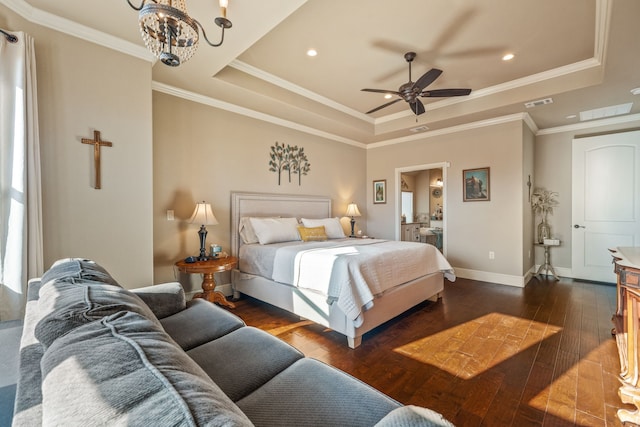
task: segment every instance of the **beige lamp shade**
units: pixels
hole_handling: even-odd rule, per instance
[[[213,213],[212,209],[211,204],[203,202],[197,204],[191,218],[189,222],[192,223],[202,225],[216,225],[219,223]]]
[[[348,205],[347,210],[345,215],[347,216],[354,217],[360,217],[361,215],[361,213],[360,213],[356,203],[352,203]]]

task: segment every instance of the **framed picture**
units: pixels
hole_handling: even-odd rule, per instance
[[[373,180],[373,194],[374,204],[382,204],[386,203],[386,180]]]
[[[463,170],[463,202],[476,201],[490,201],[490,168],[488,167],[482,168]]]

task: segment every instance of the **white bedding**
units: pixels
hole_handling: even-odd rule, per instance
[[[243,247],[245,253],[240,256],[242,271],[259,274],[281,283],[308,289],[326,296],[328,303],[336,303],[345,314],[358,326],[362,323],[362,312],[373,305],[375,296],[382,294],[387,290],[417,278],[440,271],[451,281],[455,280],[454,271],[446,259],[434,246],[422,243],[389,241],[377,239],[340,239],[326,242],[292,242],[284,244]],[[242,262],[252,257],[257,263]]]

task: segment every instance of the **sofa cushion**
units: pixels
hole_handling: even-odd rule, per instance
[[[120,286],[103,267],[91,260],[78,258],[69,258],[56,261],[49,270],[45,272],[41,278],[41,282],[45,284],[52,280],[62,279],[75,280],[86,280]]]
[[[35,328],[35,334],[42,345],[46,348],[56,339],[74,328],[120,311],[130,311],[138,313],[159,324],[159,322],[149,307],[135,294],[118,286],[82,279],[59,278],[42,283],[38,305],[40,319]]]
[[[432,410],[425,408],[411,405],[398,408],[392,411],[373,427],[455,427],[452,423],[447,420],[440,414]]]
[[[43,380],[43,419],[47,425],[148,425],[151,419],[154,425],[251,425],[250,421],[205,373],[200,367],[183,352],[159,326],[137,313],[121,312],[77,328],[55,341],[46,351],[41,361]]]
[[[175,314],[159,320],[164,329],[184,350],[188,350],[218,338],[245,325],[239,317],[204,299],[195,299],[190,301],[186,309]]]
[[[139,296],[152,311],[158,319],[160,319],[176,313],[186,308],[186,300],[184,290],[181,284],[177,282],[170,282],[161,284],[149,286],[141,288],[131,289],[132,292]]]
[[[254,391],[263,385],[273,377],[304,356],[301,352],[277,338],[259,329],[247,326],[236,330],[220,338],[192,349],[187,353],[213,380],[232,400],[236,401]],[[231,369],[221,369],[221,367],[234,367]]]
[[[293,364],[254,392],[236,402],[239,407],[256,425],[267,426],[372,426],[387,414],[401,405],[375,389],[347,374],[313,359],[303,358]]]
[[[28,284],[23,333],[21,338],[20,347],[19,372],[14,409],[13,426],[36,426],[40,424],[42,419],[41,408],[42,397],[41,392],[41,372],[40,361],[44,351],[42,346],[35,337],[33,328],[39,319],[37,307],[41,282],[36,279],[31,279]]]

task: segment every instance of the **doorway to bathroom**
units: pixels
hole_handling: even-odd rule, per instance
[[[449,162],[425,164],[399,168],[395,170],[396,179],[395,198],[398,202],[396,209],[396,240],[402,240],[417,241],[433,243],[446,255],[446,245],[447,239],[446,226],[447,222],[446,217],[447,213],[446,202],[447,178],[446,174]]]

